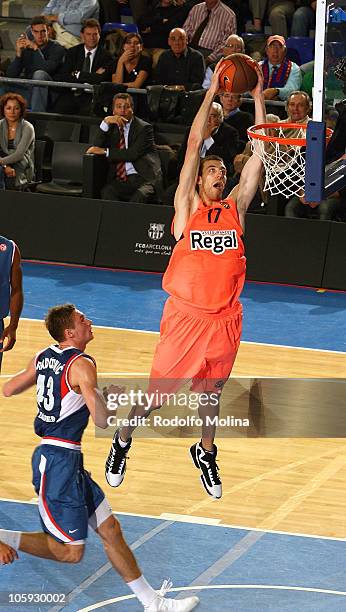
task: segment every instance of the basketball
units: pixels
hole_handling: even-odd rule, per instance
[[[256,62],[248,55],[240,53],[235,53],[226,57],[222,62],[221,67],[221,71],[219,79],[221,89],[228,92],[239,94],[251,91],[256,86],[258,79],[256,69]]]

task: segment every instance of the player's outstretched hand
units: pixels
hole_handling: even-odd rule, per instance
[[[212,76],[210,88],[210,90],[213,94],[215,96],[217,95],[220,89],[220,81],[219,79],[222,67],[223,58],[222,57],[216,65]]]
[[[263,94],[263,76],[262,71],[259,66],[257,62],[255,62],[255,68],[257,73],[258,79],[257,83],[254,89],[250,91],[251,94],[253,98],[264,95]]]
[[[0,565],[4,565],[12,563],[15,559],[18,559],[18,555],[15,549],[14,549],[10,546],[2,542],[0,542]]]

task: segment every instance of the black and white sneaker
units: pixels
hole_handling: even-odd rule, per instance
[[[111,448],[105,465],[105,476],[109,485],[113,487],[118,487],[123,481],[126,469],[127,452],[131,446],[132,438],[131,438],[123,449],[119,443],[119,430],[117,430],[114,435]]]
[[[208,452],[203,449],[200,443],[197,443],[190,447],[190,453],[196,468],[200,470],[201,474],[200,478],[202,483],[208,494],[217,499],[221,498],[222,494],[222,484],[219,475],[218,467],[216,463],[217,449],[216,445],[214,445],[214,453]]]

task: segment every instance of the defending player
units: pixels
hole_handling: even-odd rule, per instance
[[[50,334],[58,343],[47,348],[32,359],[26,369],[15,376],[3,386],[3,394],[8,397],[22,392],[36,384],[38,411],[34,424],[36,434],[42,438],[33,455],[33,481],[38,498],[38,505],[43,532],[31,533],[4,530],[0,529],[0,564],[10,563],[16,559],[18,550],[40,557],[67,563],[78,563],[83,555],[89,524],[101,538],[107,555],[111,563],[134,593],[147,612],[187,612],[195,608],[199,601],[196,596],[180,600],[167,599],[157,593],[144,578],[131,551],[123,538],[119,523],[114,517],[101,489],[84,469],[81,448],[81,439],[90,415],[97,426],[106,428],[108,412],[102,395],[97,388],[96,364],[92,358],[84,353],[87,344],[93,337],[91,322],[71,304],[53,307],[46,316],[46,325]]]
[[[0,371],[3,352],[11,350],[15,344],[16,340],[16,332],[23,305],[22,274],[21,265],[21,258],[19,250],[16,244],[3,236],[0,236]],[[3,319],[10,313],[10,321],[8,325],[4,327]],[[6,340],[5,344],[3,345],[4,340]]]
[[[203,421],[201,442],[194,444],[190,451],[194,463],[201,473],[200,478],[207,492],[215,498],[221,498],[222,487],[216,462],[217,449],[214,443],[215,425],[208,425],[206,417],[218,416],[219,410],[219,398],[222,387],[229,377],[240,343],[242,320],[242,308],[239,299],[245,280],[245,261],[243,239],[245,213],[257,190],[263,164],[257,155],[253,155],[244,167],[239,184],[226,199],[221,199],[226,182],[226,168],[221,158],[210,156],[200,160],[200,151],[211,105],[219,88],[220,62],[215,69],[211,85],[191,127],[185,159],[175,197],[174,237],[178,240],[163,279],[163,287],[170,295],[165,305],[160,330],[160,340],[156,350],[150,376],[150,388],[153,392],[156,382],[166,392],[175,392],[186,380],[193,379],[193,390],[208,392],[210,400],[206,406],[199,405],[199,414]],[[123,427],[115,436],[106,464],[106,479],[111,486],[119,486],[124,478],[126,466],[126,454],[131,444],[131,437],[134,427]],[[255,102],[255,123],[265,123],[265,108],[262,90],[263,77],[258,67],[258,84],[251,93]],[[129,418],[149,416],[144,407],[135,406]]]

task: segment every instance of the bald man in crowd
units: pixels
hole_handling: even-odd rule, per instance
[[[197,50],[188,47],[188,41],[186,32],[181,28],[175,28],[171,30],[168,38],[168,42],[170,49],[164,51],[160,56],[156,69],[156,76],[155,80],[158,84],[167,85],[178,85],[183,86],[186,90],[201,89],[205,71],[205,64],[203,55]]]

